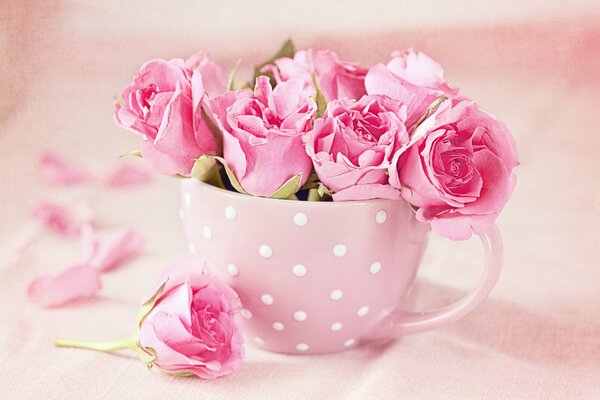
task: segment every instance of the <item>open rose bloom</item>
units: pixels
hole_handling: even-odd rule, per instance
[[[393,52],[389,61],[368,67],[344,60],[330,50],[313,49],[294,51],[291,42],[287,42],[273,59],[255,68],[255,75],[244,85],[225,87],[222,69],[203,51],[185,60],[152,60],[143,65],[133,82],[122,91],[122,101],[115,103],[115,118],[119,124],[141,135],[141,152],[153,168],[166,174],[191,177],[228,189],[255,196],[314,201],[347,201],[383,198],[409,201],[419,220],[429,222],[436,232],[452,239],[465,239],[488,230],[509,198],[516,180],[512,170],[518,163],[514,141],[506,127],[445,81],[443,67],[428,55],[411,49]]]

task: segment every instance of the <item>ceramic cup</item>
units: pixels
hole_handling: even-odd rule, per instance
[[[416,220],[414,213],[404,200],[379,200],[340,202],[313,202],[267,199],[226,191],[188,178],[181,183],[181,216],[192,252],[206,257],[206,271],[219,275],[237,291],[243,303],[242,314],[246,319],[243,329],[247,342],[266,350],[291,354],[319,354],[344,350],[365,342],[420,332],[448,324],[466,315],[487,297],[497,281],[501,267],[502,243],[496,227],[481,237],[485,253],[483,275],[476,289],[460,301],[445,308],[426,312],[411,312],[400,309],[399,305],[414,279],[427,242],[430,226]]]

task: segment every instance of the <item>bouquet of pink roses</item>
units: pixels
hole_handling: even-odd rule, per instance
[[[418,220],[430,222],[436,232],[452,239],[466,239],[489,228],[509,198],[516,180],[512,170],[518,163],[513,139],[506,126],[444,81],[442,67],[427,55],[411,50],[393,53],[391,61],[368,68],[341,60],[330,50],[295,50],[289,40],[273,58],[255,69],[254,79],[236,90],[234,68],[227,84],[221,69],[204,51],[185,59],[151,60],[143,65],[131,84],[125,87],[115,105],[115,118],[118,124],[141,135],[141,151],[133,153],[144,157],[154,169],[164,174],[196,178],[218,186],[254,196],[313,201],[346,201],[378,198],[405,199],[414,207]]]

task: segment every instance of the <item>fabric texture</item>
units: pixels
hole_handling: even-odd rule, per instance
[[[600,180],[598,90],[600,83],[600,7],[597,1],[549,2],[433,2],[344,1],[252,2],[135,1],[131,2],[29,1],[7,0],[0,7],[0,345],[0,396],[4,399],[344,399],[600,399]],[[338,354],[319,356],[289,356],[266,353],[248,346],[241,372],[215,381],[173,377],[148,369],[131,353],[108,354],[51,347],[57,336],[107,341],[132,334],[140,298],[152,287],[161,270],[188,252],[178,216],[178,180],[158,176],[151,184],[117,189],[104,186],[98,176],[106,176],[120,162],[117,155],[139,148],[136,136],[114,125],[112,99],[147,59],[185,57],[205,48],[227,69],[239,59],[248,66],[266,59],[288,36],[295,39],[299,48],[332,48],[344,59],[368,65],[387,59],[392,51],[414,46],[443,64],[448,82],[505,122],[516,138],[521,164],[516,170],[518,181],[514,194],[497,223],[505,239],[504,271],[490,298],[470,315],[450,326],[385,344],[368,345]],[[26,285],[38,275],[55,274],[80,259],[80,241],[48,233],[30,215],[30,209],[43,200],[73,207],[89,207],[91,218],[105,228],[132,227],[147,241],[142,255],[102,278],[101,296],[61,308],[41,309],[26,300]],[[416,283],[402,306],[412,310],[436,308],[458,300],[474,287],[481,271],[482,253],[477,239],[455,243],[432,235]],[[90,183],[58,188],[43,183],[36,168],[44,150],[55,151],[94,173]]]

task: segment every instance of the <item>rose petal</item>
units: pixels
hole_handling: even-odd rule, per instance
[[[107,180],[107,185],[112,188],[120,188],[145,184],[150,182],[152,179],[152,174],[147,170],[130,164],[126,164],[120,166],[111,173]]]
[[[70,210],[55,204],[48,202],[42,202],[34,207],[31,212],[31,216],[39,221],[48,229],[58,234],[65,236],[74,236],[78,235],[81,229],[81,225]]]
[[[106,272],[113,269],[139,253],[144,243],[143,238],[139,234],[132,230],[124,229],[117,232],[106,239],[96,243],[94,250],[89,259],[87,260],[92,267],[102,272]]]
[[[67,269],[55,276],[44,276],[36,279],[31,282],[27,290],[27,295],[30,300],[40,306],[45,307],[55,307],[82,298],[92,297],[101,289],[101,282],[99,276],[99,271],[86,265],[77,265]]]
[[[43,154],[38,165],[40,174],[43,180],[50,185],[61,186],[69,186],[84,183],[90,179],[90,175],[84,170],[69,163],[54,153],[48,151]]]

